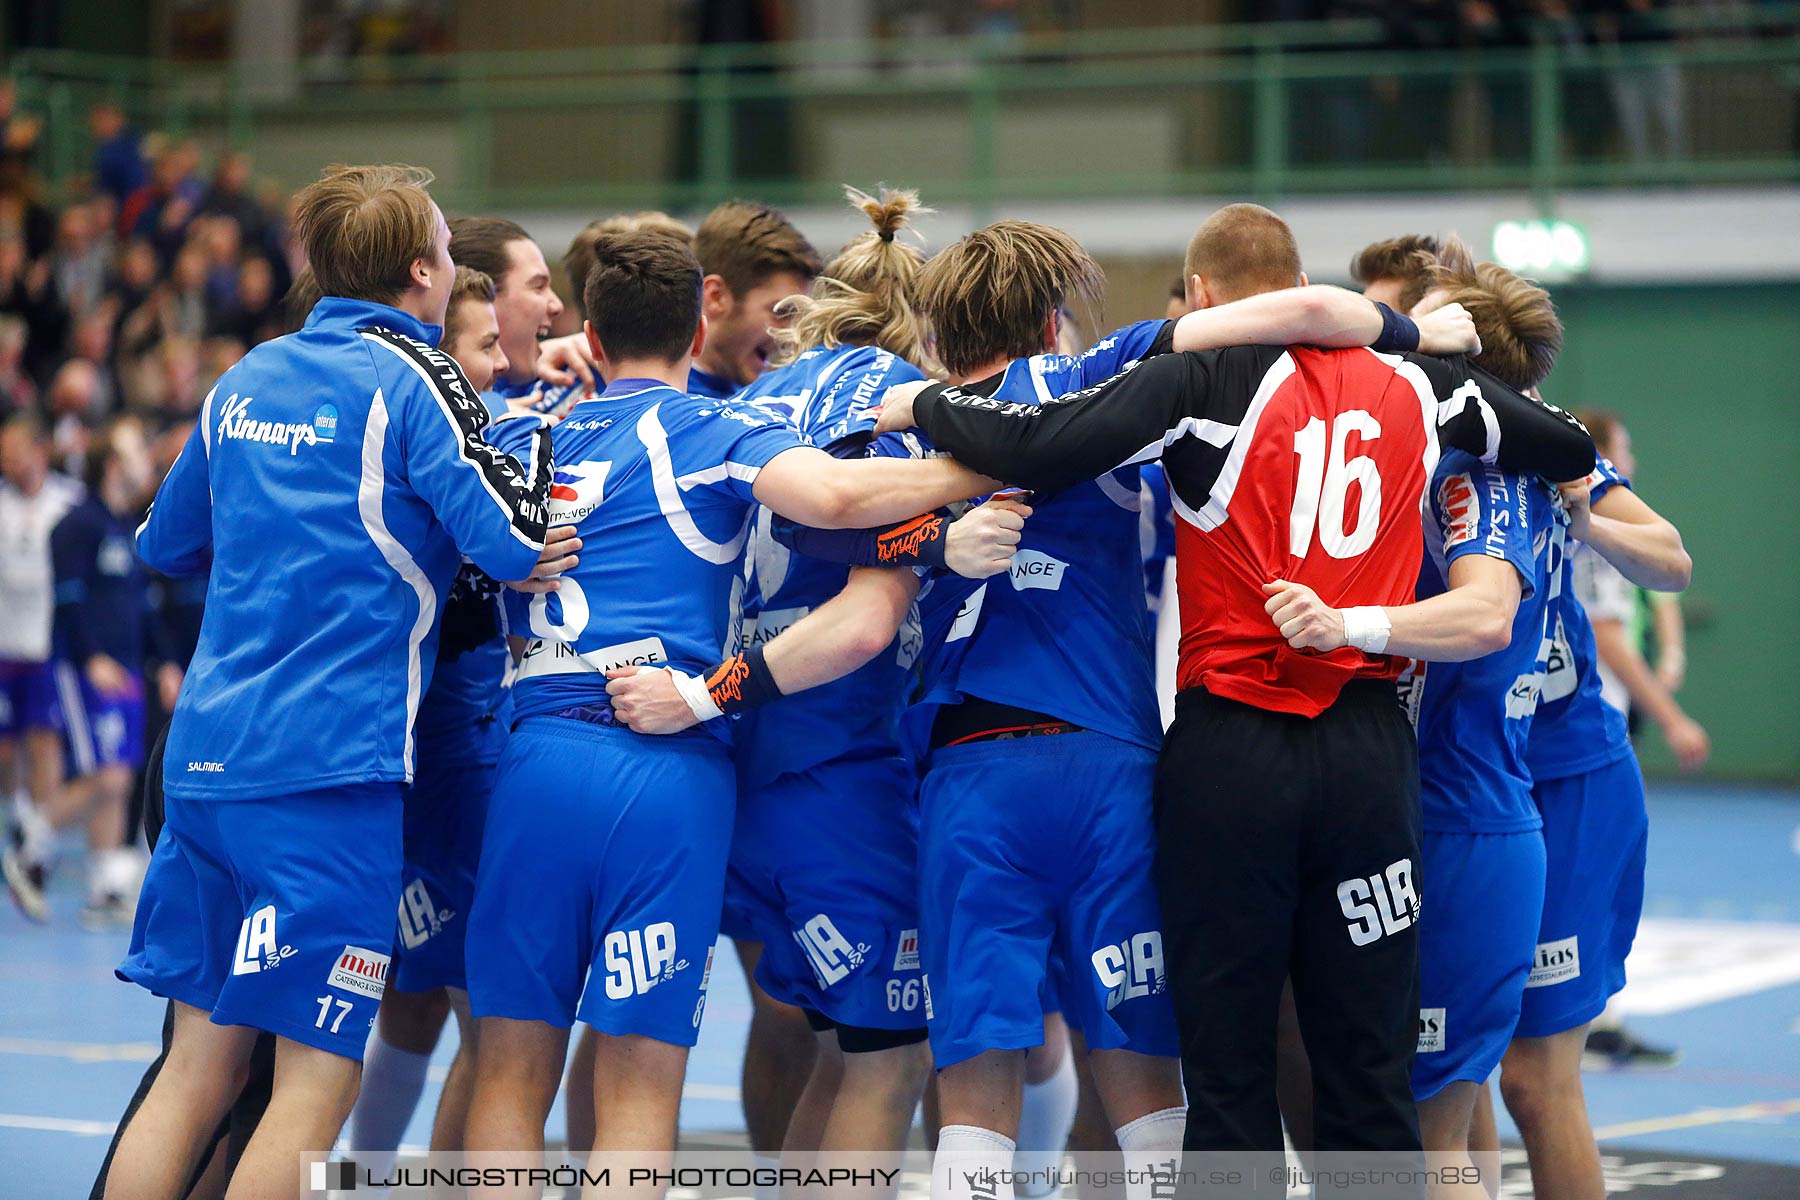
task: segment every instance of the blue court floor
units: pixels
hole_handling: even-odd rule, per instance
[[[1653,786],[1646,920],[1631,962],[1632,983],[1624,995],[1633,1027],[1648,1039],[1677,1045],[1684,1058],[1672,1070],[1590,1073],[1587,1096],[1605,1150],[1618,1155],[1608,1191],[1627,1192],[1652,1184],[1656,1157],[1800,1166],[1800,793]],[[84,1196],[123,1105],[156,1047],[162,1003],[111,976],[126,936],[86,934],[76,922],[79,870],[70,868],[59,879],[52,927],[31,925],[10,905],[0,903],[0,1199],[67,1200]],[[685,1131],[741,1130],[737,1070],[750,1007],[730,949],[721,946],[703,1037],[693,1057],[682,1115]],[[406,1140],[424,1142],[438,1082],[452,1054],[451,1033],[440,1050],[433,1081]],[[561,1138],[561,1109],[552,1115],[553,1137]],[[1756,1195],[1797,1194],[1758,1188]]]

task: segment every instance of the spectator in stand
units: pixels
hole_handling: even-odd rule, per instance
[[[27,327],[22,319],[13,315],[0,316],[0,418],[8,418],[21,413],[31,413],[37,411],[38,391],[36,383],[24,369],[23,362],[27,338]]]
[[[142,133],[130,124],[122,108],[112,101],[103,101],[92,106],[89,112],[89,129],[96,145],[92,166],[94,183],[98,191],[111,198],[116,207],[122,208],[130,197],[149,182],[150,172],[144,153]]]
[[[27,328],[27,338],[23,352],[24,369],[36,380],[43,381],[54,371],[60,359],[68,327],[68,312],[59,294],[48,262],[31,256],[25,239],[15,227],[0,223],[0,312],[20,317]]]
[[[155,157],[150,182],[129,197],[120,212],[120,228],[131,236],[148,238],[156,250],[160,264],[169,264],[185,242],[188,227],[198,212],[206,190],[194,171],[198,162],[198,150],[191,141],[166,144]]]
[[[83,477],[93,424],[97,424],[101,415],[97,408],[98,374],[93,364],[79,359],[71,359],[58,368],[52,378],[46,395],[52,431],[53,459],[58,470],[75,478]]]
[[[51,271],[58,291],[72,312],[82,314],[92,311],[103,299],[110,270],[111,246],[104,227],[97,221],[97,205],[87,203],[69,206],[58,218],[55,244],[50,256]]]

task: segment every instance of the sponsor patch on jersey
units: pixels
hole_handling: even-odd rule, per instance
[[[1011,580],[1015,590],[1039,589],[1046,590],[1057,590],[1061,587],[1067,563],[1038,551],[1022,550],[1015,553],[1010,571]]]
[[[518,665],[516,677],[520,679],[550,675],[600,673],[622,666],[656,667],[669,661],[661,638],[651,637],[579,653],[567,643],[536,638],[528,642]]]
[[[984,583],[967,597],[958,611],[947,633],[945,640],[947,644],[971,637],[978,625],[981,611],[988,585]]]
[[[1456,473],[1446,477],[1439,486],[1438,502],[1444,524],[1444,547],[1446,551],[1474,539],[1478,533],[1479,513],[1471,477],[1466,473]]]
[[[297,455],[299,447],[334,441],[338,417],[331,405],[321,406],[310,422],[288,422],[259,420],[252,416],[250,410],[255,398],[234,394],[225,401],[216,435],[219,440],[245,441],[285,446],[290,456]],[[320,418],[329,415],[329,420],[323,430],[319,424]]]
[[[917,929],[906,929],[901,932],[893,967],[893,971],[918,970],[921,964]]]
[[[549,512],[552,523],[576,523],[594,511],[602,502],[604,484],[611,461],[590,461],[555,467],[552,477]]]
[[[1532,970],[1525,985],[1528,988],[1551,986],[1580,976],[1578,937],[1573,936],[1557,941],[1537,944]]]
[[[1416,1053],[1429,1053],[1442,1052],[1446,1047],[1446,1008],[1423,1008],[1419,1010],[1419,1028],[1416,1049]]]
[[[385,990],[390,964],[390,956],[364,948],[347,944],[334,964],[328,976],[328,986],[361,994],[379,1000]]]

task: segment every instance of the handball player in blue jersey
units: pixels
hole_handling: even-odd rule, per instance
[[[585,292],[591,348],[608,388],[576,406],[556,431],[559,462],[551,512],[578,528],[586,546],[581,568],[561,578],[559,591],[524,603],[509,596],[509,624],[522,639],[513,730],[502,759],[486,828],[468,939],[470,1005],[481,1026],[469,1148],[515,1151],[537,1148],[560,1075],[568,1028],[577,1018],[597,1030],[595,1148],[672,1155],[687,1052],[697,1038],[717,929],[736,798],[730,717],[816,681],[813,663],[783,663],[759,646],[738,647],[733,618],[749,516],[758,502],[803,524],[826,528],[874,527],[994,489],[994,483],[950,461],[839,460],[807,444],[786,422],[760,409],[690,396],[680,390],[703,339],[701,270],[687,246],[663,233],[603,236]],[[609,672],[632,666],[665,672],[701,725],[683,734],[650,739],[629,729],[633,705],[609,697]]]
[[[921,598],[918,567],[951,568],[972,578],[1004,571],[1030,508],[998,500],[952,522],[947,511],[927,514],[879,536],[792,529],[765,509],[754,520],[744,644],[786,649],[801,643],[815,657],[835,643],[846,651],[842,679],[755,709],[735,731],[740,791],[726,896],[728,914],[764,946],[756,980],[775,1000],[803,1008],[819,1039],[819,1061],[783,1144],[784,1151],[901,1149],[930,1066],[921,996],[913,767],[900,747],[899,722],[925,642],[926,607],[956,602],[956,587],[935,587]],[[925,450],[915,436],[873,435],[880,398],[891,383],[920,378],[927,359],[923,327],[907,295],[924,255],[897,237],[918,200],[910,192],[884,192],[879,199],[850,192],[875,227],[847,245],[814,284],[813,295],[785,302],[789,325],[775,333],[790,361],[768,372],[735,399],[781,415],[812,443],[842,459],[921,457]],[[817,629],[806,618],[855,594],[857,622],[846,628]],[[829,561],[839,546],[867,545],[860,568]],[[614,686],[615,703],[638,687],[623,681]]]
[[[405,797],[403,877],[390,979],[365,1059],[360,1091],[347,1128],[347,1147],[374,1175],[385,1176],[422,1093],[431,1057],[449,1013],[457,1016],[458,1047],[444,1084],[430,1141],[433,1150],[460,1150],[462,1126],[473,1081],[475,1028],[468,1012],[463,963],[464,940],[488,799],[510,713],[503,681],[510,663],[497,583],[465,559],[445,599],[432,684],[421,701],[414,732],[418,755],[414,780]],[[440,346],[499,415],[507,405],[488,390],[506,372],[508,360],[496,311],[494,282],[486,273],[458,263]]]
[[[121,977],[177,1002],[171,1047],[164,1067],[120,1140],[107,1183],[108,1197],[174,1196],[233,1098],[258,1028],[279,1036],[269,1110],[239,1163],[244,1178],[289,1179],[300,1152],[329,1148],[356,1094],[359,1058],[387,978],[400,884],[402,787],[414,777],[414,715],[431,678],[441,605],[464,555],[497,579],[521,580],[559,564],[544,548],[551,458],[547,430],[522,436],[523,463],[483,440],[490,415],[454,362],[435,349],[454,275],[443,218],[425,190],[429,175],[402,167],[336,167],[299,195],[298,235],[323,295],[301,332],[258,346],[221,378],[139,534],[139,551],[151,567],[181,577],[213,560],[200,641],[170,727],[165,773],[168,823],[151,863]]]
[[[1550,613],[1550,658],[1540,709],[1533,723],[1527,756],[1547,854],[1547,882],[1541,923],[1516,1035],[1501,1065],[1501,1094],[1528,1150],[1533,1177],[1548,1194],[1596,1200],[1604,1193],[1600,1162],[1585,1106],[1580,1065],[1588,1027],[1625,983],[1625,963],[1636,932],[1642,904],[1648,825],[1643,782],[1621,713],[1602,698],[1593,628],[1574,593],[1566,558]],[[1688,585],[1693,567],[1678,530],[1638,496],[1604,457],[1584,488],[1564,488],[1571,520],[1569,537],[1604,558],[1635,584],[1654,590],[1679,591]]]

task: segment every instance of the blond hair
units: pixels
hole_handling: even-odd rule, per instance
[[[401,164],[354,166],[335,164],[326,168],[320,179],[302,189],[297,198],[295,233],[322,294],[392,304],[409,289],[413,262],[433,257],[436,250],[435,207],[426,189],[434,177],[430,171]]]
[[[456,269],[455,276],[444,322],[444,330],[440,343],[444,348],[453,345],[462,332],[459,311],[461,304],[466,301],[476,301],[492,305],[497,290],[493,280],[487,273],[473,268],[459,265]]]
[[[680,221],[660,211],[646,210],[631,214],[619,214],[592,221],[575,234],[560,263],[569,282],[572,304],[578,318],[585,320],[587,316],[584,295],[586,280],[594,265],[594,245],[602,235],[612,233],[659,232],[674,236],[692,246],[695,236],[693,230]]]
[[[1550,373],[1562,345],[1563,328],[1547,291],[1493,262],[1476,265],[1439,264],[1433,270],[1430,290],[1444,289],[1444,303],[1460,303],[1472,316],[1482,347],[1478,365],[1503,382],[1521,391],[1535,387]]]
[[[1276,213],[1256,204],[1238,203],[1219,209],[1202,224],[1191,240],[1185,259],[1185,277],[1203,277],[1217,294],[1218,302],[1230,301],[1269,291],[1293,287],[1300,283],[1301,263],[1296,241],[1289,226]]]
[[[1459,273],[1471,272],[1475,265],[1473,254],[1460,238],[1452,234],[1441,237],[1429,235],[1404,235],[1371,244],[1358,253],[1352,261],[1351,274],[1354,281],[1365,287],[1382,280],[1396,280],[1401,285],[1396,304],[1401,313],[1410,314],[1432,288],[1437,269],[1441,266]]]
[[[814,281],[810,295],[789,296],[777,305],[776,312],[790,323],[772,331],[778,345],[777,364],[790,361],[802,351],[816,347],[834,348],[841,345],[878,346],[929,372],[932,368],[923,321],[913,306],[909,290],[926,260],[919,246],[896,239],[914,213],[926,212],[914,191],[881,189],[879,199],[849,186],[844,190],[850,203],[868,216],[872,227],[848,243]]]
[[[976,231],[934,255],[919,272],[914,287],[914,303],[931,324],[937,357],[948,371],[960,377],[997,358],[1024,358],[1043,352],[1045,323],[1064,303],[1073,301],[1090,310],[1097,309],[1104,291],[1104,272],[1073,237],[1060,229],[1019,220],[1003,220]]]

